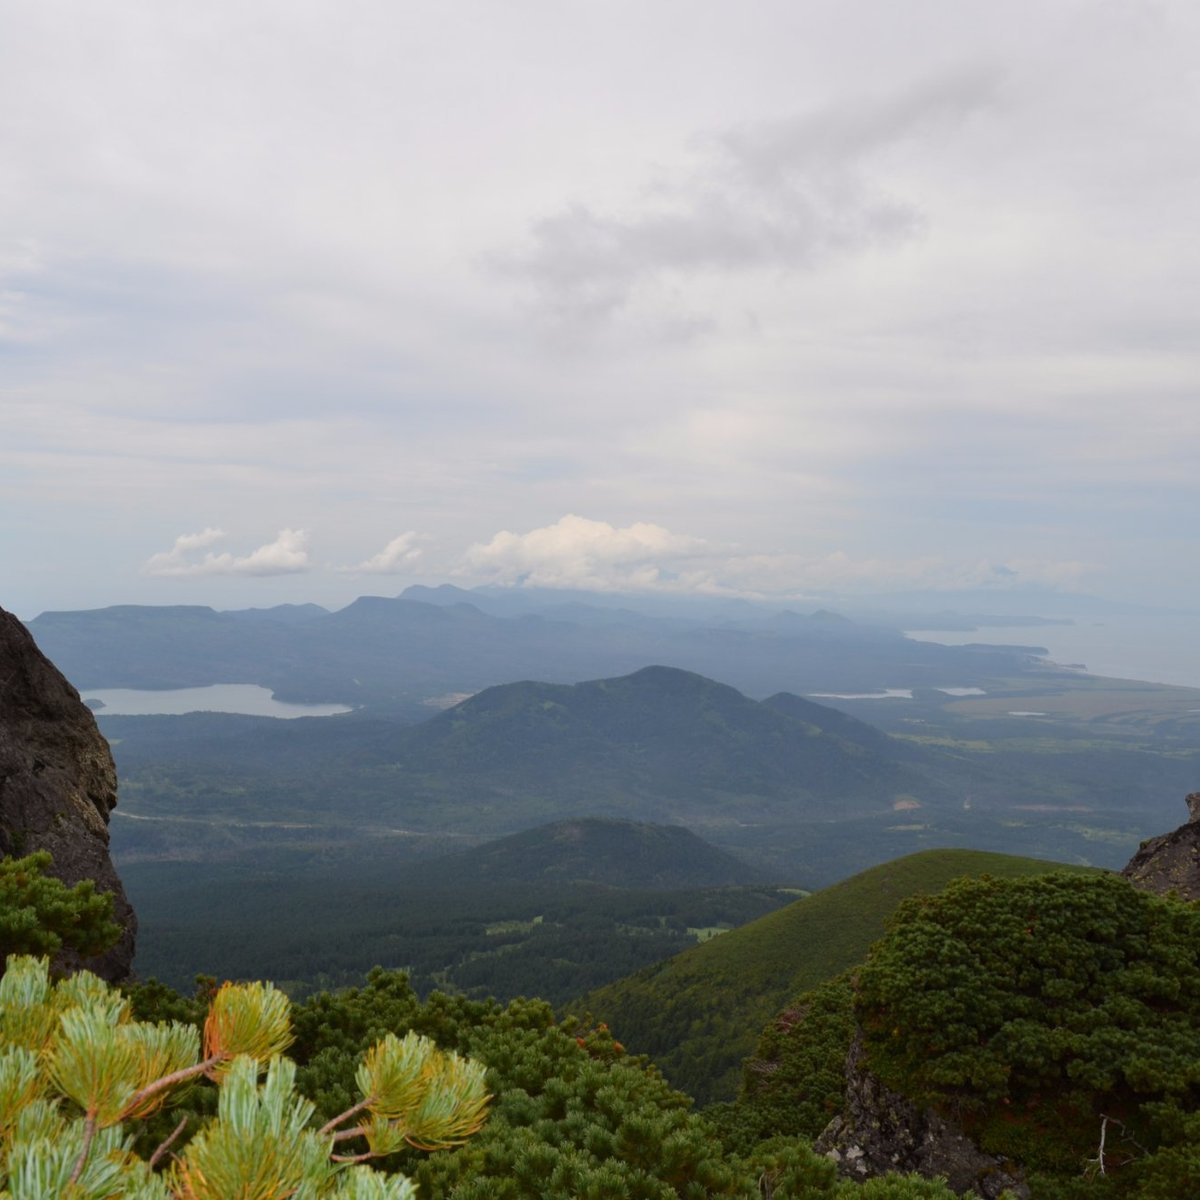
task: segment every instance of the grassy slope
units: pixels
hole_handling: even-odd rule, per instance
[[[1046,861],[970,850],[929,850],[876,867],[588,995],[575,1006],[607,1022],[632,1051],[651,1054],[671,1081],[703,1102],[731,1097],[737,1088],[742,1060],[753,1052],[760,1030],[783,1006],[801,992],[861,962],[900,900],[909,895],[937,891],[952,879],[966,875],[1012,878],[1059,870],[1091,871]]]

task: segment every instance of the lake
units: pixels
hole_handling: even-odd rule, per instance
[[[205,711],[292,719],[302,717],[335,715],[352,711],[348,706],[337,704],[298,704],[278,701],[269,689],[257,685],[241,684],[219,684],[210,686],[163,690],[126,689],[89,689],[80,693],[84,701],[100,701],[103,706],[94,709],[98,716],[117,715],[178,715]]]

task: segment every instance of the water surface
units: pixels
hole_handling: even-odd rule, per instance
[[[328,716],[352,711],[348,706],[337,704],[296,704],[277,700],[269,689],[257,685],[241,684],[220,684],[203,687],[163,690],[125,689],[89,689],[80,693],[85,702],[101,702],[95,706],[96,715],[180,715],[196,712],[214,712],[273,717],[287,719],[312,716]]]

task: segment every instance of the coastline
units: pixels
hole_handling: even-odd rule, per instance
[[[1078,617],[1071,625],[1039,625],[1033,638],[1031,627],[980,627],[972,631],[950,630],[905,630],[905,635],[913,640],[953,645],[977,643],[1009,646],[1036,643],[1047,648],[1046,661],[1061,666],[1082,667],[1089,675],[1200,689],[1200,615],[1171,615]]]

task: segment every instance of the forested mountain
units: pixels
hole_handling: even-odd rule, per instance
[[[515,792],[527,798],[541,795],[559,805],[586,802],[591,811],[655,812],[691,823],[720,821],[724,817],[761,824],[773,809],[811,817],[890,807],[900,794],[917,789],[931,799],[952,799],[951,791],[908,769],[909,752],[859,722],[801,700],[803,718],[746,698],[733,688],[689,672],[656,665],[624,677],[569,685],[522,683],[488,689],[376,750],[403,763],[404,771],[460,779],[476,791]]]

